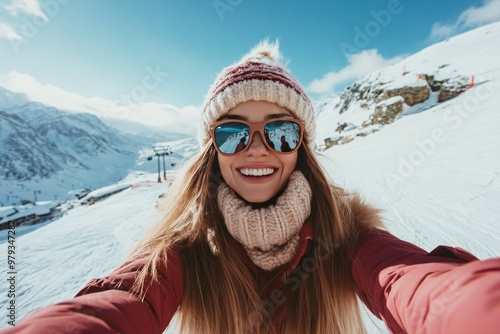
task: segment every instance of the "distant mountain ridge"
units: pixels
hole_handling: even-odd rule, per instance
[[[0,86],[0,109],[6,110],[11,108],[15,106],[19,106],[31,102],[26,96],[25,94],[17,93],[11,91]]]
[[[28,102],[22,95],[0,88],[0,203],[8,204],[17,202],[23,199],[33,199],[33,193],[38,193],[40,197],[48,199],[62,198],[69,190],[80,187],[98,187],[117,180],[126,175],[127,171],[135,165],[139,150],[144,147],[150,147],[154,141],[141,136],[126,134],[106,125],[96,116],[89,114],[69,113],[35,102]]]
[[[4,180],[28,181],[36,177],[42,177],[47,178],[58,171],[62,170],[62,162],[69,163],[78,164],[78,161],[73,157],[59,150],[56,144],[51,141],[41,137],[31,125],[23,120],[20,116],[0,111],[0,128],[1,138],[0,161],[0,168]]]
[[[89,158],[102,154],[111,155],[116,154],[128,156],[135,156],[135,148],[143,142],[137,142],[129,148],[123,135],[104,125],[95,115],[64,113],[53,107],[47,107],[39,103],[31,102],[24,105],[10,108],[7,112],[2,111],[0,115],[0,127],[5,133],[2,137],[2,148],[0,152],[0,166],[11,165],[5,171],[6,179],[15,179],[19,181],[27,181],[37,177],[49,177],[56,172],[68,167],[90,169]]]

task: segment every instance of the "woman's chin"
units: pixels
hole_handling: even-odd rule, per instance
[[[269,195],[257,194],[259,195],[252,195],[240,196],[247,202],[258,205],[259,204],[263,204],[267,202],[272,198],[275,196],[273,194]]]

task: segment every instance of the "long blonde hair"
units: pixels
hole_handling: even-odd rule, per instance
[[[161,218],[143,240],[138,243],[134,252],[147,252],[149,259],[141,271],[134,287],[138,293],[144,295],[146,278],[150,276],[155,280],[159,261],[169,261],[166,257],[167,251],[174,250],[180,254],[183,264],[183,298],[179,311],[181,318],[181,332],[200,333],[275,333],[276,316],[285,308],[286,314],[281,327],[282,333],[365,333],[356,296],[356,289],[351,273],[351,256],[356,247],[358,236],[366,226],[356,223],[357,218],[351,204],[360,200],[348,195],[341,189],[329,184],[312,151],[305,144],[300,147],[296,169],[301,171],[309,182],[313,191],[310,220],[314,227],[314,251],[304,257],[298,267],[303,269],[301,273],[292,274],[282,291],[275,292],[275,297],[261,296],[253,276],[230,243],[231,238],[225,226],[223,217],[217,205],[217,190],[222,179],[215,149],[209,142],[181,171],[165,196],[161,209]]]

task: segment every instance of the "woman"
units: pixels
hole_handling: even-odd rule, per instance
[[[174,315],[178,311],[182,333],[365,333],[360,314],[357,296],[395,333],[492,333],[500,327],[500,259],[480,261],[464,250],[442,246],[429,253],[384,231],[377,211],[328,182],[312,151],[315,125],[311,102],[298,83],[280,62],[279,45],[263,42],[241,60],[222,71],[211,88],[203,106],[200,138],[202,151],[182,169],[169,190],[162,209],[163,216],[148,235],[138,244],[129,260],[107,277],[92,280],[74,299],[39,310],[25,319],[15,328],[1,332],[42,333],[162,333]]]

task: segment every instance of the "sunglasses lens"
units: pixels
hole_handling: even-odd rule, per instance
[[[300,126],[298,123],[291,121],[273,121],[266,124],[264,128],[264,131],[267,143],[275,150],[279,152],[289,152],[295,150],[299,144],[301,131]]]
[[[221,152],[225,154],[233,154],[237,153],[241,151],[245,148],[248,143],[250,134],[250,128],[246,125],[242,123],[238,122],[230,122],[219,125],[215,128],[214,133],[215,143]]]
[[[264,125],[264,134],[267,144],[276,151],[284,153],[293,151],[297,148],[300,142],[301,128],[299,124],[293,121],[283,120],[271,121]],[[214,130],[214,134],[215,144],[222,153],[227,154],[235,154],[240,152],[247,147],[251,134],[249,125],[236,121],[234,122],[228,122],[217,126]]]

